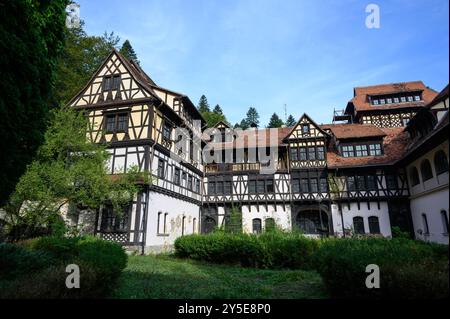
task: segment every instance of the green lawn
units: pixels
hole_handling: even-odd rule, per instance
[[[118,287],[111,297],[118,298],[179,298],[183,299],[204,298],[326,298],[327,296],[320,277],[316,272],[295,270],[265,270],[203,263],[166,256],[130,256],[127,267],[120,278]]]

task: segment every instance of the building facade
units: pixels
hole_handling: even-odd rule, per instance
[[[354,234],[369,234],[391,237],[394,225],[420,239],[448,243],[448,88],[439,94],[420,82],[380,85],[354,89],[354,95],[343,112],[335,112],[332,124],[319,125],[304,113],[294,127],[262,130],[254,127],[244,131],[230,128],[226,123],[219,122],[213,129],[205,129],[205,121],[187,96],[158,86],[138,65],[113,51],[85,87],[70,101],[70,105],[84,113],[89,120],[88,140],[98,143],[107,143],[111,156],[108,168],[111,175],[120,174],[133,167],[152,174],[152,182],[144,186],[125,212],[118,215],[106,204],[95,214],[93,232],[106,239],[118,241],[125,245],[145,248],[148,252],[169,249],[176,238],[185,234],[209,232],[216,228],[229,226],[232,212],[238,211],[242,217],[241,226],[244,232],[259,233],[274,226],[287,230],[297,229],[310,236],[346,236]],[[431,178],[425,162],[431,165]],[[418,170],[419,182],[414,179]]]

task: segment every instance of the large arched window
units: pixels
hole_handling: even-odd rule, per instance
[[[353,222],[354,232],[357,234],[365,234],[364,222],[363,217],[358,216],[353,218]]]
[[[254,218],[252,222],[253,229],[252,230],[254,234],[258,234],[262,232],[262,223],[261,219],[257,218]]]
[[[446,155],[444,151],[440,150],[436,152],[434,158],[434,163],[437,176],[438,175],[443,173],[448,172],[449,168],[448,160]]]
[[[410,175],[411,185],[414,186],[419,184],[420,182],[418,171],[416,167],[415,166],[410,169]]]
[[[371,216],[368,218],[369,226],[369,230],[371,234],[380,234],[380,231],[379,218],[375,216]]]
[[[426,159],[422,161],[421,166],[421,173],[423,182],[433,178],[433,175],[431,166],[430,162]]]

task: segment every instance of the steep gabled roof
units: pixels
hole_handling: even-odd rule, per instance
[[[303,113],[303,114],[294,126],[286,128],[287,129],[289,130],[288,134],[286,134],[285,139],[288,139],[302,122],[305,118],[318,130],[325,136],[329,136],[329,134],[325,131],[313,120],[305,113]]]
[[[337,139],[353,139],[362,138],[379,137],[383,137],[387,135],[383,130],[372,124],[327,124],[325,125],[321,125],[321,129],[329,129]]]

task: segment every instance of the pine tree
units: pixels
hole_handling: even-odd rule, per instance
[[[247,124],[247,128],[250,127],[253,123],[257,128],[259,125],[259,115],[257,111],[254,107],[250,107],[246,115],[246,117],[245,121]]]
[[[247,119],[244,119],[240,122],[239,127],[243,130],[245,130],[249,128],[250,126],[246,120]]]
[[[205,95],[202,95],[200,98],[198,105],[198,110],[201,112],[199,113],[210,112],[210,107],[207,99]]]
[[[134,50],[129,40],[125,40],[119,52],[125,57],[129,60],[131,60],[138,64],[139,65],[140,63]]]
[[[217,114],[223,115],[223,112],[220,106],[218,105],[220,104],[218,104],[214,107],[213,112]]]
[[[286,121],[286,126],[289,127],[293,127],[296,123],[296,122],[295,118],[291,115],[290,114]]]
[[[279,117],[276,113],[273,113],[273,115],[271,117],[267,127],[270,128],[278,128],[283,126],[284,124],[284,122]]]

